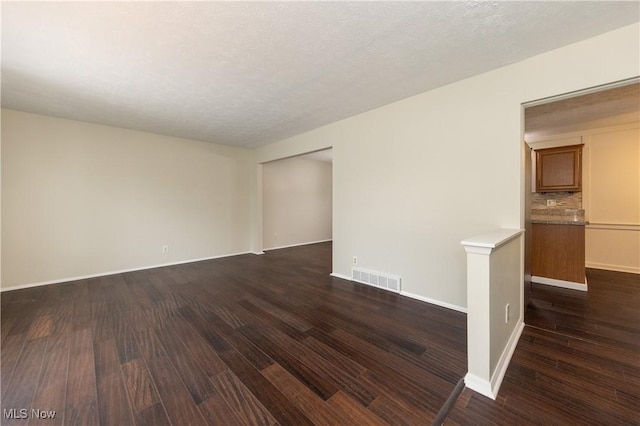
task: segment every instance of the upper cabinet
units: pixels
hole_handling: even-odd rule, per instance
[[[582,185],[582,150],[583,144],[558,147],[535,150],[535,174],[536,192],[577,191],[581,191]]]

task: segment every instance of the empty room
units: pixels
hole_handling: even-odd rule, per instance
[[[269,2],[39,2],[1,1],[0,397],[2,425],[319,425],[640,424],[640,3],[635,1],[501,2]]]

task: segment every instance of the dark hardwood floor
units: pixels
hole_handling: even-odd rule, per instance
[[[496,402],[465,389],[451,410],[445,424],[494,424],[507,425],[538,424],[607,425],[640,424],[640,275],[589,269],[587,273],[589,292],[582,292],[562,289],[536,284],[532,286],[531,299],[525,318],[526,327],[515,351]]]
[[[305,425],[426,425],[431,424],[466,371],[466,315],[362,285],[330,277],[331,245],[326,243],[268,252],[265,256],[247,255],[1,293],[1,356],[2,424],[153,425]],[[640,424],[640,285],[637,275],[588,270],[589,293],[583,293],[534,284],[524,331],[495,402],[465,388],[444,419],[448,425],[599,424]],[[37,419],[33,410],[56,411],[54,419]]]
[[[1,295],[1,354],[2,424],[172,425],[303,425],[430,424],[466,370],[466,315],[373,288],[330,277],[331,243],[272,251],[263,256],[246,255],[7,292]],[[37,419],[32,409],[56,412],[54,419]]]

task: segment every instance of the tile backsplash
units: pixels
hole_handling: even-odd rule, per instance
[[[556,209],[560,208],[565,209],[582,209],[582,192],[550,192],[546,193],[532,193],[532,209]],[[547,200],[556,200],[556,206],[547,206]]]

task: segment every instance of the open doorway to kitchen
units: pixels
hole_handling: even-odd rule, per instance
[[[530,272],[532,284],[529,293],[525,284],[525,324],[604,344],[639,346],[637,340],[640,324],[637,314],[637,302],[640,294],[640,211],[640,83],[636,79],[524,105],[525,135],[525,170],[528,185],[524,203],[526,232],[525,271]],[[571,182],[552,182],[562,178]]]
[[[319,243],[329,243],[332,239],[332,195],[333,191],[332,166],[333,161],[332,148],[262,164],[263,246],[265,251]]]

